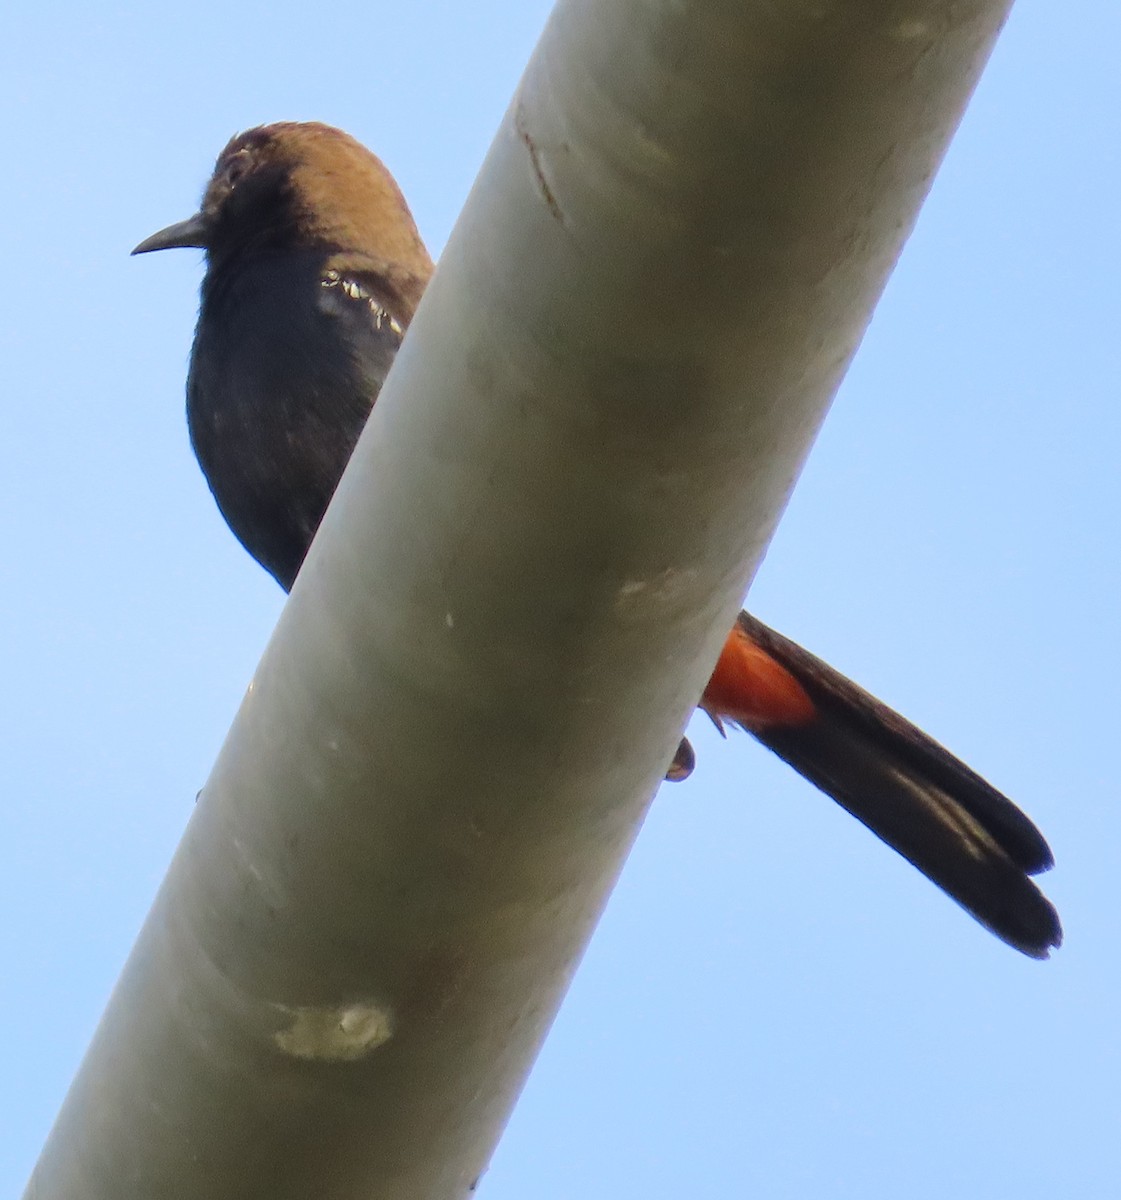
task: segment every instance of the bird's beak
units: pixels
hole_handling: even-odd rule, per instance
[[[200,212],[185,220],[169,226],[146,238],[131,251],[132,255],[173,248],[184,248],[191,247],[206,248],[208,244],[208,232],[205,216]]]

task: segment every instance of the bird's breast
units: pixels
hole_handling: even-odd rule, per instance
[[[188,378],[187,412],[192,445],[224,518],[244,545],[285,587],[290,587],[363,427],[391,362],[396,341],[369,316],[369,306],[340,294],[347,306],[322,301],[326,292],[319,273],[285,270],[274,263],[271,268],[245,272],[222,288],[205,289]]]

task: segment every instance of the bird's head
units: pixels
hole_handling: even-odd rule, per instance
[[[205,248],[211,268],[243,253],[282,249],[320,249],[330,252],[369,252],[424,277],[432,265],[399,188],[381,160],[345,132],[324,124],[283,122],[255,128],[234,137],[219,156],[198,213],[160,231],[138,244],[132,254],[179,247]]]

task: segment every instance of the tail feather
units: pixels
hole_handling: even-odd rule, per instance
[[[1061,926],[1055,909],[1028,877],[1053,865],[1051,850],[1036,827],[1013,803],[934,740],[820,660],[748,614],[742,613],[701,706],[717,720],[728,720],[741,725],[916,866],[992,932],[1027,955],[1043,959],[1062,942]],[[760,673],[755,667],[762,650],[771,678],[776,664],[784,673],[779,702],[771,709],[760,698]],[[743,682],[738,703],[735,679],[750,674]],[[794,704],[795,687],[803,700]]]

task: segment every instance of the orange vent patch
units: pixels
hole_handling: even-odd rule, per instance
[[[761,648],[737,625],[730,634],[699,705],[713,718],[731,720],[751,730],[777,725],[801,725],[811,722],[817,713],[813,701],[794,675]]]

